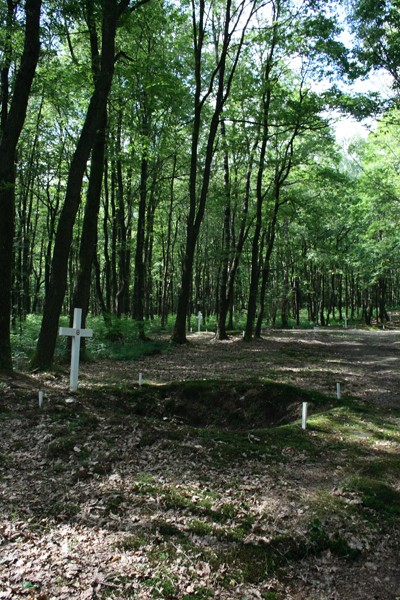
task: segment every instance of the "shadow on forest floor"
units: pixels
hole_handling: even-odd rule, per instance
[[[194,337],[189,347],[173,349],[166,354],[135,362],[113,363],[105,361],[83,365],[80,388],[74,395],[67,391],[67,373],[34,375],[0,381],[0,598],[65,599],[105,598],[220,599],[316,600],[338,598],[395,600],[399,595],[400,521],[400,412],[394,408],[398,401],[396,365],[398,336],[386,337],[358,334],[356,338],[331,333],[320,335],[277,332],[251,346],[236,341],[212,343],[209,336]],[[301,402],[311,403],[307,430],[300,429]],[[344,390],[354,397],[335,398],[334,385],[340,372]],[[39,411],[37,390],[45,389],[45,403]],[[140,389],[137,383],[138,368],[143,369],[145,383]]]

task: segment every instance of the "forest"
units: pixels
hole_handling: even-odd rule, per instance
[[[133,319],[139,339],[146,340],[148,323],[157,320],[177,344],[185,343],[189,316],[200,312],[214,324],[216,338],[222,340],[241,323],[245,342],[261,336],[264,326],[343,324],[347,319],[382,325],[390,318],[390,310],[399,305],[399,125],[398,99],[399,69],[398,4],[385,0],[320,1],[316,0],[61,0],[2,0],[0,7],[0,371],[13,371],[12,331],[23,327],[32,314],[42,319],[31,367],[42,371],[52,366],[60,316],[72,314],[74,307],[82,307],[84,315],[102,316],[106,327],[117,319]],[[346,117],[369,125],[369,135],[337,141],[335,123]],[[356,81],[367,82],[372,73],[384,74],[385,87],[356,92]]]

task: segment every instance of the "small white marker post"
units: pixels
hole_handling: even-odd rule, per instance
[[[142,375],[142,371],[139,371],[139,381],[138,379],[139,387],[143,386],[142,385],[143,379]]]
[[[72,337],[71,360],[70,387],[70,391],[76,391],[78,386],[79,363],[80,345],[80,341],[81,337],[93,337],[93,330],[89,329],[81,329],[82,309],[78,308],[74,308],[73,328],[59,327],[59,335],[64,335]]]
[[[347,329],[348,327],[348,319],[346,315],[344,318],[344,328]]]
[[[196,317],[198,324],[198,332],[202,331],[201,330],[201,323],[202,315],[201,311],[199,311],[197,317]]]
[[[43,391],[39,391],[38,395],[38,399],[39,407],[40,408],[42,407],[44,395]]]
[[[336,383],[336,391],[337,399],[340,399],[341,397],[341,385],[340,383]]]
[[[307,426],[307,420],[308,404],[307,402],[303,402],[302,407],[302,429],[305,430]]]

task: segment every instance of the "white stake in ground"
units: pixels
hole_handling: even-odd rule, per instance
[[[337,399],[340,399],[341,397],[341,385],[340,383],[336,383],[336,391]]]
[[[307,426],[307,418],[308,408],[308,404],[307,402],[303,402],[302,407],[302,429],[305,430]]]
[[[138,384],[139,382],[139,387],[143,386],[142,385],[143,380],[142,371],[139,371],[139,377]]]
[[[39,407],[40,408],[42,407],[44,395],[43,391],[39,391],[38,395],[38,399]]]
[[[201,330],[201,326],[202,314],[199,310],[197,317],[195,318],[197,318],[198,326],[198,332],[202,331]]]
[[[71,360],[70,387],[70,391],[76,391],[78,386],[79,365],[80,343],[81,337],[93,337],[93,330],[89,329],[81,329],[82,309],[76,307],[74,310],[73,328],[60,327],[59,331],[59,335],[64,335],[72,337]]]

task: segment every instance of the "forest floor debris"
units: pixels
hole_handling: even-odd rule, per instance
[[[221,343],[213,342],[210,334],[193,335],[189,347],[173,347],[168,353],[136,362],[99,362],[82,364],[80,389],[73,395],[68,390],[68,374],[21,375],[0,381],[0,598],[26,598],[45,600],[53,598],[224,599],[312,600],[373,598],[384,600],[400,599],[400,392],[398,375],[400,332],[314,332],[271,332],[256,344],[244,344],[237,338]],[[314,404],[306,432],[299,425],[301,400]],[[268,402],[275,417],[269,424],[261,408]],[[343,398],[335,399],[335,382],[343,382]],[[286,410],[277,417],[272,408],[281,405],[286,397]],[[38,408],[38,389],[45,391],[44,407]],[[141,368],[145,383],[140,390],[136,378]],[[218,393],[223,400],[223,410],[218,411]]]

